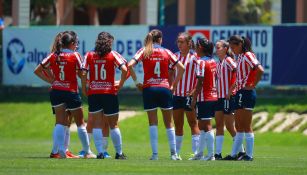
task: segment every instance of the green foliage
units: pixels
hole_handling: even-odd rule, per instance
[[[271,0],[230,0],[232,1],[228,1],[228,7],[229,11],[228,12],[229,19],[229,23],[233,25],[256,24],[272,24],[272,13],[270,9],[271,9]]]
[[[86,5],[94,5],[101,8],[124,7],[135,7],[139,5],[139,0],[74,0],[74,2],[75,6]]]

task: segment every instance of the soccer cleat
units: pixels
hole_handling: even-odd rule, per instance
[[[94,153],[90,152],[86,154],[85,153],[84,158],[89,159],[96,159],[97,157]]]
[[[158,154],[152,154],[151,158],[148,160],[158,160]]]
[[[54,155],[54,153],[50,153],[50,156],[48,157],[53,158],[61,158],[59,153],[55,153]]]
[[[245,154],[242,158],[241,160],[246,161],[253,161],[253,158]]]
[[[246,154],[245,152],[239,152],[237,156],[237,160],[241,160]]]
[[[116,153],[115,158],[116,159],[123,160],[127,159],[127,157],[124,153],[120,154]]]
[[[179,154],[177,157],[177,160],[182,160],[181,156]]]
[[[170,160],[180,160],[177,154],[172,154],[170,158],[172,159]]]
[[[107,153],[109,152],[105,152],[103,153],[104,157],[104,158],[108,159],[109,158],[113,158]]]
[[[214,161],[215,159],[214,155],[208,156],[210,155],[208,155],[204,157],[199,160],[210,161]]]
[[[222,156],[220,152],[219,154],[215,154],[214,156],[216,161],[217,160],[222,160]]]
[[[80,151],[78,156],[81,158],[84,158],[85,153],[86,155],[85,151],[81,150],[83,151]]]
[[[222,160],[226,160],[235,161],[237,160],[237,157],[234,157],[230,155],[227,155],[227,156],[222,159]]]
[[[62,159],[67,158],[68,158],[66,154],[67,153],[63,151],[59,151],[60,158],[64,158]]]
[[[83,151],[80,151],[78,156],[81,158],[92,159],[93,159],[97,158],[95,154],[94,154],[90,151],[91,152],[87,153],[86,152],[82,150]]]
[[[97,159],[104,159],[105,157],[104,158],[104,153],[100,153],[97,155]]]
[[[66,157],[69,158],[80,158],[80,157],[73,154],[69,151],[66,151]]]
[[[203,157],[203,153],[199,153],[195,154],[192,158],[187,159],[190,160],[201,160]]]

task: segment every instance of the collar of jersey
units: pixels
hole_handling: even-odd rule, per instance
[[[75,51],[68,49],[62,49],[61,52],[68,53],[73,53]]]
[[[162,48],[162,46],[158,44],[154,43],[153,46],[153,48]]]
[[[210,57],[204,56],[199,59],[203,60],[207,61],[205,60],[210,60],[212,58]]]

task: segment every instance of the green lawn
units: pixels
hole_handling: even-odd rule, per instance
[[[51,148],[51,135],[53,127],[54,119],[51,114],[50,103],[46,100],[31,100],[23,102],[17,98],[13,101],[1,99],[0,106],[0,174],[113,174],[301,174],[307,174],[307,137],[299,133],[280,133],[282,134],[268,133],[262,134],[256,133],[255,144],[255,160],[252,162],[234,162],[216,161],[212,162],[194,161],[186,161],[191,151],[190,134],[189,129],[185,126],[185,136],[181,156],[185,160],[181,161],[173,161],[169,160],[169,154],[165,128],[164,130],[161,115],[159,119],[159,161],[148,161],[151,153],[150,149],[147,119],[144,112],[135,117],[121,122],[120,126],[123,137],[123,148],[128,157],[128,160],[120,161],[112,159],[104,160],[87,160],[83,159],[77,160],[68,159],[64,160],[57,160],[48,158]],[[281,102],[282,99],[259,99],[257,109],[263,108],[269,111],[282,111],[286,109],[297,110],[303,110],[297,112],[303,112],[307,109],[304,100],[287,99],[288,103]],[[131,97],[124,98],[126,99],[121,98],[122,102],[121,109],[140,109],[142,102],[140,97],[135,100]],[[77,137],[77,133],[72,133],[72,139],[70,148],[75,154],[79,151],[81,147]],[[232,139],[227,135],[225,142],[223,151],[224,155],[230,152]],[[111,139],[109,139],[109,151],[114,157],[114,150],[112,147]],[[92,150],[96,151],[92,142]]]

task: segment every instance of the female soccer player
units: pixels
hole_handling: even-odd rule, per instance
[[[184,72],[184,68],[182,64],[171,51],[162,47],[161,45],[162,41],[162,32],[156,29],[154,29],[148,33],[145,39],[145,47],[141,48],[135,55],[133,59],[129,62],[128,66],[132,77],[138,89],[143,92],[144,109],[147,113],[149,122],[149,127],[150,139],[152,151],[152,156],[150,160],[158,160],[158,130],[157,126],[158,122],[157,112],[157,108],[160,107],[162,111],[164,122],[166,128],[172,160],[179,160],[176,152],[175,133],[172,124],[172,93],[176,88],[178,83],[182,76]],[[144,79],[143,84],[138,81],[133,67],[140,61],[144,62],[143,63],[144,75]],[[169,65],[172,69],[175,65],[178,72],[173,84],[169,85],[168,76],[168,71]]]
[[[74,117],[74,119],[78,127],[78,134],[82,144],[84,150],[88,153],[89,151],[89,147],[88,138],[84,124],[82,107],[80,97],[78,93],[77,77],[77,73],[80,73],[81,65],[81,57],[78,53],[74,51],[76,48],[78,43],[77,38],[68,32],[64,32],[56,48],[57,48],[56,52],[52,53],[39,64],[36,68],[34,72],[38,77],[47,82],[51,84],[50,96],[52,107],[54,108],[56,117],[56,123],[55,130],[57,142],[59,146],[59,153],[62,158],[67,158],[65,144],[65,125],[67,125],[67,120],[66,109],[69,110]],[[44,70],[47,70],[47,72],[52,72],[52,76],[47,76],[44,74]]]
[[[237,92],[235,98],[235,124],[237,131],[232,149],[232,153],[224,158],[224,160],[237,160],[253,161],[254,136],[252,126],[252,111],[255,105],[256,100],[256,96],[255,87],[259,82],[264,71],[252,50],[250,39],[236,35],[230,37],[229,41],[231,50],[237,55],[237,63],[236,84],[236,88]],[[238,157],[237,154],[240,148],[243,140],[245,134],[246,148],[246,153],[244,156]]]
[[[93,136],[95,145],[98,153],[97,158],[102,160],[104,157],[104,153],[102,141],[102,131],[101,126],[102,124],[103,114],[108,117],[108,121],[111,131],[111,136],[113,143],[114,147],[116,151],[115,159],[126,159],[125,155],[122,151],[122,140],[120,131],[118,125],[118,119],[119,107],[117,93],[123,85],[126,79],[127,72],[127,68],[125,64],[124,58],[118,53],[112,50],[112,45],[114,38],[112,35],[106,32],[101,32],[98,36],[96,41],[94,50],[87,53],[83,64],[82,83],[82,89],[83,93],[88,95],[89,111],[91,113],[93,120]],[[115,69],[117,66],[121,71],[121,78],[118,84],[115,84]],[[89,74],[89,80],[87,84],[87,74]]]
[[[196,46],[196,50],[197,54],[200,58],[198,61],[197,74],[196,73],[197,78],[196,91],[193,96],[192,103],[191,107],[195,107],[196,102],[197,100],[197,111],[198,125],[201,132],[200,135],[200,140],[198,153],[192,158],[189,160],[215,160],[214,153],[214,134],[212,130],[211,120],[214,115],[214,108],[216,104],[217,100],[216,83],[215,79],[216,77],[216,63],[212,57],[213,51],[214,46],[212,42],[204,38],[202,38],[197,40]],[[203,152],[206,145],[207,145],[208,152],[207,156],[203,157]]]
[[[217,87],[218,101],[215,110],[216,110],[215,114],[216,128],[216,143],[215,160],[222,160],[222,149],[224,138],[224,123],[228,131],[232,137],[235,137],[236,131],[234,125],[234,98],[235,92],[236,70],[236,64],[232,56],[233,56],[229,49],[229,43],[224,40],[218,40],[215,45],[216,53],[219,59],[217,66]],[[244,152],[243,146],[241,146],[240,155]]]
[[[191,130],[192,138],[192,151],[194,156],[197,152],[197,149],[199,140],[199,136],[200,132],[197,123],[196,115],[195,111],[190,108],[190,103],[191,103],[194,90],[196,83],[196,77],[195,72],[197,62],[197,58],[195,53],[192,49],[194,48],[194,44],[192,38],[188,33],[184,32],[179,34],[177,38],[177,45],[180,51],[175,54],[180,62],[184,65],[185,71],[182,78],[179,82],[177,87],[174,91],[173,95],[173,115],[175,127],[176,141],[176,149],[179,159],[181,159],[180,152],[182,144],[183,137],[184,113],[186,114],[189,125]]]

